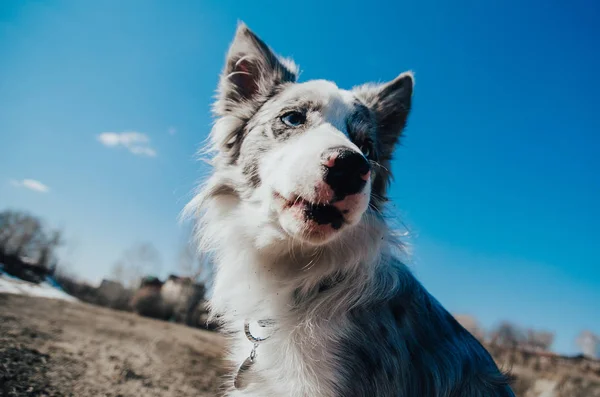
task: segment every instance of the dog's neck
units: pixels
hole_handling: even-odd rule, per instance
[[[292,310],[312,303],[319,294],[323,294],[339,284],[352,283],[353,287],[345,290],[357,296],[346,296],[344,300],[353,301],[360,299],[361,286],[365,286],[372,281],[374,274],[382,256],[390,254],[389,233],[383,220],[370,213],[371,220],[358,226],[339,239],[320,247],[310,247],[294,246],[285,240],[276,247],[264,247],[257,243],[257,235],[240,233],[244,225],[222,225],[217,243],[216,255],[217,269],[211,306],[214,314],[221,316],[225,323],[238,328],[245,319],[256,320],[270,318],[277,320],[305,310]],[[237,222],[240,218],[229,216],[230,222]]]
[[[246,246],[240,253],[228,252],[219,260],[212,303],[213,310],[223,316],[224,320],[238,324],[245,319],[256,320],[270,318],[278,320],[289,315],[294,309],[307,304],[319,294],[322,294],[349,278],[357,278],[360,274],[363,280],[369,280],[370,263],[365,262],[353,263],[335,263],[331,257],[318,251],[312,255],[306,256],[293,252],[289,255],[274,258],[264,254],[251,246]]]

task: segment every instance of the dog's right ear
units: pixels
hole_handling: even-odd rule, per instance
[[[288,82],[295,82],[297,77],[297,68],[292,61],[278,58],[261,39],[256,36],[245,24],[240,22],[234,39],[227,54],[226,63],[220,80],[217,101],[214,106],[214,110],[217,116],[238,115],[242,118],[249,118],[268,97],[276,86]]]

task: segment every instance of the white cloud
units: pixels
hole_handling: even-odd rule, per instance
[[[168,132],[169,135],[175,135],[177,131],[175,127],[169,127]]]
[[[41,193],[45,193],[49,192],[50,188],[46,185],[39,181],[31,179],[24,179],[22,180],[12,180],[10,181],[13,186],[25,188],[33,191]]]
[[[130,151],[132,154],[137,155],[151,157],[155,157],[157,154],[156,150],[151,147],[149,137],[145,134],[138,132],[123,132],[119,133],[111,132],[102,132],[97,138],[99,142],[108,147],[123,147]]]
[[[135,146],[128,149],[133,153],[133,154],[146,156],[150,157],[154,157],[156,156],[156,152],[153,148],[141,146]]]

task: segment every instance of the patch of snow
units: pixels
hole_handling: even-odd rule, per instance
[[[43,283],[37,284],[31,283],[9,275],[1,271],[0,272],[0,293],[20,294],[23,295],[70,301],[77,301],[77,299],[58,288],[55,287],[50,284],[51,280],[42,282]]]

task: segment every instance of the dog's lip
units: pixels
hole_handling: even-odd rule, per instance
[[[299,195],[293,194],[292,193],[291,198],[288,198],[282,194],[276,191],[275,190],[273,194],[275,198],[285,201],[286,203],[284,207],[287,208],[300,205],[305,206],[332,206],[331,203],[312,202],[312,201],[306,199]]]
[[[291,195],[291,198],[287,198],[282,194],[276,191],[275,190],[274,195],[275,197],[280,199],[286,202],[285,207],[293,207],[294,205],[301,204],[309,205],[312,203],[311,202],[297,195]]]
[[[346,220],[343,214],[348,211],[341,211],[332,204],[311,202],[298,195],[292,195],[292,199],[288,199],[280,193],[274,191],[274,197],[285,202],[283,206],[283,210],[294,208],[300,208],[304,213],[308,220],[312,221],[319,225],[330,224],[335,230],[340,229]]]

